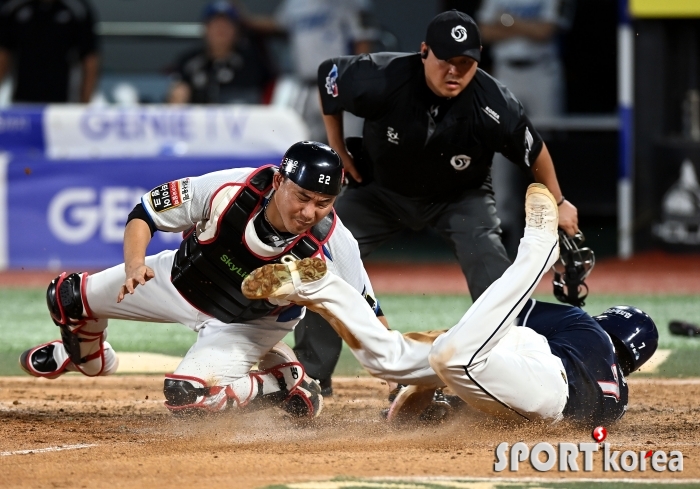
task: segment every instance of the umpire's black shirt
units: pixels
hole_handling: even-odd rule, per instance
[[[468,189],[480,188],[487,182],[494,153],[499,152],[518,165],[530,167],[542,150],[542,139],[524,113],[522,105],[503,85],[480,69],[464,91],[452,99],[438,97],[427,86],[420,53],[376,53],[332,58],[319,65],[318,80],[324,114],[330,115],[346,111],[365,118],[363,133],[364,151],[371,161],[374,178],[378,184],[405,196],[424,198],[431,201],[451,201]]]

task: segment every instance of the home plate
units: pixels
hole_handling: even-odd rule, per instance
[[[182,357],[154,353],[140,352],[121,352],[117,354],[119,361],[119,366],[117,372],[122,374],[125,373],[170,373],[174,371],[181,361]]]
[[[640,373],[644,373],[648,374],[653,373],[657,373],[659,368],[668,358],[672,352],[672,350],[666,349],[658,349],[654,354],[639,370]]]

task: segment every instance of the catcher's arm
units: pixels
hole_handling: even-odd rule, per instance
[[[133,294],[135,289],[139,284],[143,286],[146,282],[155,277],[154,271],[149,267],[145,265],[146,249],[152,237],[150,227],[146,221],[137,218],[129,221],[125,229],[124,244],[125,272],[126,276],[124,284],[121,286],[117,299],[118,303],[122,301],[126,293]]]

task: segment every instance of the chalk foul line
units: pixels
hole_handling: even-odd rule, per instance
[[[34,449],[0,452],[0,456],[23,455],[39,453],[60,451],[69,450],[82,449],[97,446],[97,444],[78,444],[74,445],[67,445]]]

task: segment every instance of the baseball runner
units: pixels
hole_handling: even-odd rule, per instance
[[[448,242],[459,262],[474,301],[508,268],[510,262],[501,241],[501,229],[491,182],[491,164],[495,153],[501,153],[551,190],[560,206],[560,226],[572,236],[578,229],[576,208],[564,198],[559,186],[553,162],[545,144],[520,103],[505,86],[477,67],[482,55],[479,28],[470,16],[454,10],[439,14],[430,22],[420,53],[378,53],[327,59],[318,68],[318,82],[329,143],[343,158],[345,169],[361,186],[348,189],[338,200],[336,210],[358,242],[364,259],[384,242],[406,229],[432,228]],[[320,327],[308,336],[308,344],[295,350],[313,377],[323,379],[331,374],[335,363],[321,361],[318,369],[314,357],[305,353],[321,350],[316,343],[330,344]],[[353,148],[344,139],[342,115],[346,111],[365,118],[362,141]],[[335,337],[338,352],[342,342],[326,324],[325,330]],[[522,200],[520,196],[506,195],[507,199]],[[323,357],[333,357],[327,347]]]
[[[579,308],[536,301],[530,297],[542,276],[558,258],[557,204],[551,193],[540,183],[528,187],[526,199],[526,228],[515,262],[472,305],[457,325],[446,331],[402,334],[384,328],[365,301],[346,283],[332,272],[318,274],[321,263],[310,259],[284,265],[267,265],[256,271],[243,282],[243,293],[249,297],[266,297],[302,304],[322,314],[348,344],[359,361],[371,374],[392,381],[410,385],[401,390],[390,408],[389,420],[401,419],[403,413],[418,414],[431,403],[435,387],[447,386],[470,406],[488,414],[509,419],[557,421],[565,417],[594,426],[618,420],[627,410],[628,390],[625,376],[636,370],[654,354],[658,341],[658,333],[652,320],[640,310],[629,306],[612,307],[594,319]]]
[[[198,332],[197,340],[174,372],[166,376],[164,387],[167,408],[173,411],[212,411],[273,403],[295,415],[313,417],[321,413],[323,400],[316,382],[308,378],[291,350],[279,342],[306,313],[299,305],[277,306],[265,300],[249,300],[240,293],[242,280],[257,267],[291,258],[319,257],[319,265],[330,270],[379,310],[355,241],[334,213],[333,204],[343,181],[342,163],[337,153],[324,144],[305,141],[291,145],[278,168],[270,166],[226,170],[166,183],[145,194],[129,216],[124,239],[125,263],[93,275],[85,273],[60,274],[48,287],[47,300],[52,320],[60,327],[62,339],[39,345],[21,354],[20,365],[30,376],[55,378],[67,371],[77,371],[89,376],[109,375],[117,371],[118,358],[106,339],[109,319],[181,323]],[[179,249],[145,257],[147,245],[156,231],[185,233]],[[259,371],[250,370],[260,360]]]

